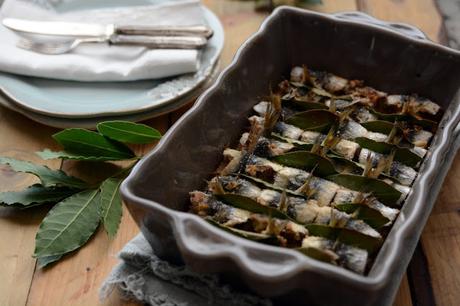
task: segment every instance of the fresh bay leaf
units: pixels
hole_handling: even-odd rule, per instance
[[[305,101],[299,98],[294,98],[290,100],[283,100],[283,106],[285,105],[289,107],[289,106],[294,108],[297,109],[303,110],[305,111],[315,109],[323,109],[327,110],[328,108],[325,104],[316,102],[309,101]]]
[[[93,156],[85,155],[85,156],[64,151],[52,151],[48,149],[35,153],[40,157],[45,160],[56,159],[77,160],[84,161],[112,161],[119,160],[121,159],[118,157],[113,157]],[[120,158],[123,159],[123,160],[126,158]]]
[[[286,123],[294,125],[302,129],[311,131],[324,132],[322,133],[328,132],[331,127],[338,122],[339,118],[337,115],[327,110],[318,109],[314,109],[295,114],[292,116],[286,119]]]
[[[339,204],[334,207],[341,211],[345,212],[349,214],[356,214],[356,218],[361,220],[365,222],[374,228],[378,229],[387,224],[391,221],[384,216],[377,210],[370,207],[364,204],[346,203],[342,204]]]
[[[230,227],[223,224],[217,222],[209,217],[208,217],[204,219],[211,224],[226,231],[236,235],[247,239],[250,240],[267,243],[270,244],[277,244],[278,240],[272,235],[265,234],[247,231]]]
[[[332,181],[340,185],[353,190],[366,193],[370,193],[378,199],[383,203],[390,206],[395,206],[401,196],[401,192],[396,189],[385,182],[381,180],[357,175],[347,174],[330,175],[327,179]]]
[[[274,218],[291,220],[293,219],[281,211],[275,208],[269,206],[265,206],[255,201],[250,198],[240,195],[227,193],[228,194],[218,194],[214,195],[217,199],[231,206],[249,211],[255,213],[264,214],[268,216],[270,215]]]
[[[360,175],[363,173],[364,167],[364,166],[358,163],[341,156],[331,151],[327,156],[331,161],[338,172],[344,174],[356,174]]]
[[[40,269],[44,268],[50,264],[55,262],[62,258],[65,255],[63,254],[59,255],[49,256],[42,257],[39,257],[37,260],[37,264]]]
[[[382,154],[389,155],[394,149],[395,151],[394,160],[402,163],[408,166],[413,167],[417,167],[422,160],[422,157],[411,151],[407,148],[403,148],[396,145],[384,142],[380,142],[367,138],[363,137],[359,137],[353,140],[362,147],[375,152]]]
[[[326,225],[318,224],[309,224],[305,226],[308,230],[310,235],[315,236],[323,237],[333,241],[338,241],[345,244],[366,250],[371,253],[372,253],[378,249],[382,242],[382,239],[366,235],[357,231],[345,228],[334,227]]]
[[[297,140],[284,137],[279,134],[275,133],[272,133],[271,136],[274,139],[291,144],[295,146],[295,150],[301,150],[308,151],[312,149],[313,145],[314,144],[312,144]]]
[[[332,98],[333,96],[332,94],[323,89],[319,87],[313,87],[312,89],[312,93],[313,92],[317,95],[323,96],[325,97]]]
[[[45,166],[41,165],[37,165],[30,162],[18,160],[11,158],[4,157],[0,157],[0,164],[9,165],[13,171],[32,174],[36,176],[40,179],[41,183],[44,187],[65,186],[75,188],[82,189],[87,187],[87,183],[73,176],[69,176],[60,170],[53,170]]]
[[[25,208],[32,204],[41,204],[46,203],[57,202],[77,192],[77,190],[73,189],[58,187],[43,187],[42,185],[36,184],[29,187],[23,190],[19,191],[14,191],[0,192],[0,203],[17,206]]]
[[[310,171],[314,169],[314,173],[316,176],[323,177],[333,175],[338,173],[335,168],[333,163],[327,158],[311,152],[305,151],[294,151],[275,156],[271,160],[286,166],[298,168]]]
[[[387,135],[390,134],[395,125],[394,123],[387,121],[380,120],[376,120],[374,121],[370,121],[361,123],[361,125],[370,131],[385,134]],[[401,130],[399,127],[398,130],[399,134],[403,132]]]
[[[65,151],[81,156],[92,157],[99,157],[122,160],[123,159],[130,159],[136,156],[134,154],[129,148],[123,144],[109,139],[98,133],[80,128],[70,128],[72,129],[67,129],[53,135],[53,138],[64,147]]]
[[[287,195],[292,196],[305,198],[306,196],[305,194],[296,192],[288,189],[283,188],[267,182],[259,178],[257,178],[250,176],[246,174],[243,174],[239,173],[241,174],[237,174],[234,176],[240,177],[251,182],[259,187],[271,189],[277,191],[281,193],[285,191]]]
[[[374,109],[370,108],[369,110],[374,114],[380,118],[382,120],[390,122],[401,121],[408,121],[415,125],[418,125],[428,130],[435,131],[438,124],[435,121],[428,119],[423,118],[421,119],[415,117],[411,114],[393,113],[385,113],[379,112]]]
[[[122,201],[120,196],[119,189],[120,185],[123,180],[119,178],[107,178],[102,184],[100,188],[101,190],[101,218],[105,229],[110,238],[113,238],[116,234],[121,220],[122,214]]]
[[[147,144],[155,141],[161,138],[161,133],[155,129],[143,124],[136,123],[127,121],[108,121],[97,124],[97,130],[103,135],[114,140],[126,143],[139,144]]]
[[[43,220],[36,236],[34,257],[45,257],[65,254],[78,248],[87,242],[99,225],[100,217],[99,213],[100,207],[100,195],[99,190],[85,190],[65,199],[54,206]]]

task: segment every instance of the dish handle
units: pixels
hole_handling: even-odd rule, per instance
[[[453,143],[453,149],[455,149],[451,152],[457,153],[459,151],[460,147],[460,121],[455,128],[452,134],[454,136],[452,136],[454,140]]]
[[[392,22],[388,22],[377,19],[367,14],[356,11],[351,12],[342,12],[334,14],[335,17],[342,20],[347,20],[356,22],[369,24],[387,29],[412,38],[422,40],[429,40],[426,34],[416,27],[408,24],[402,23]]]

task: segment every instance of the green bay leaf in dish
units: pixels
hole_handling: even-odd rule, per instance
[[[298,113],[286,119],[286,122],[293,125],[305,130],[321,132],[327,132],[333,125],[337,123],[339,119],[337,115],[329,111],[325,110],[318,109],[314,109],[303,112]]]

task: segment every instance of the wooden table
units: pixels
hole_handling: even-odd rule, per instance
[[[46,213],[46,208],[18,211],[1,208],[0,213],[0,306],[37,305],[49,306],[70,305],[101,305],[98,299],[98,288],[117,261],[116,254],[139,230],[126,210],[118,234],[114,240],[109,240],[103,231],[98,232],[84,248],[49,269],[43,270],[36,269],[36,263],[32,256],[37,226]],[[420,245],[403,280],[394,305],[402,306],[419,305],[460,305],[460,187],[460,156],[457,156],[444,184],[435,207],[423,233]],[[433,0],[323,0],[323,5],[312,5],[311,9],[329,13],[350,10],[360,10],[385,20],[406,22],[418,26],[434,41],[442,41],[443,26],[441,17]],[[42,162],[32,152],[46,148],[58,149],[50,136],[58,130],[35,123],[19,114],[0,107],[0,155]],[[240,44],[256,30],[266,15],[255,12],[253,3],[227,0],[205,0],[204,3],[220,17],[226,31],[226,42],[222,57],[222,67],[228,65]],[[3,166],[0,170],[0,187],[2,191],[18,189],[32,183],[33,179],[27,175],[13,173]],[[145,122],[164,132],[188,107],[176,112]],[[63,168],[83,177],[92,177],[95,173],[91,164],[80,164],[77,171],[74,163],[65,163]],[[104,305],[136,305],[136,303],[123,301],[115,294],[101,304]],[[47,161],[49,167],[59,167],[59,161]]]

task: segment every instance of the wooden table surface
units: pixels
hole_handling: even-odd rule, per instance
[[[85,247],[71,255],[49,269],[37,270],[35,260],[31,256],[38,224],[47,212],[46,207],[23,211],[0,208],[0,306],[19,305],[55,306],[64,305],[138,305],[133,302],[122,301],[115,292],[107,301],[99,302],[98,290],[102,282],[117,262],[116,254],[139,230],[126,210],[117,237],[110,241],[102,230],[96,234]],[[460,305],[460,187],[460,154],[455,159],[438,198],[436,205],[426,226],[418,248],[403,280],[394,305],[400,306],[421,305]],[[360,10],[381,19],[411,23],[421,29],[434,41],[444,42],[442,19],[433,0],[323,0],[321,5],[313,5],[311,9],[330,13],[339,11]],[[0,155],[46,163],[32,153],[45,148],[58,149],[50,136],[58,130],[41,125],[0,106]],[[205,4],[219,16],[225,28],[226,40],[222,58],[222,67],[228,65],[237,49],[243,41],[258,29],[266,14],[254,12],[254,2],[242,2],[227,0],[204,0]],[[15,190],[35,182],[30,176],[11,172],[6,167],[0,167],[0,191]],[[176,112],[145,122],[164,133],[188,107]],[[79,164],[77,170],[74,163],[64,163],[64,168],[75,175],[88,178],[97,175],[98,170],[89,164]],[[46,161],[47,166],[59,168],[59,161]],[[146,151],[151,148],[142,148]]]

